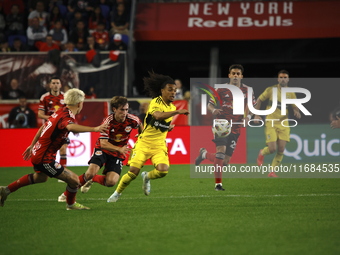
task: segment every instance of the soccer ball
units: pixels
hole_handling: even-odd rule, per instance
[[[223,138],[223,137],[227,137],[230,134],[231,130],[231,126],[228,120],[224,119],[214,119],[213,124],[212,131],[215,136]]]

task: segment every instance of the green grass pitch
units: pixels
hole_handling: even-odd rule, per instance
[[[292,179],[284,178],[224,179],[225,192],[215,192],[213,179],[190,179],[189,165],[172,165],[168,174],[165,178],[151,182],[152,187],[150,196],[145,196],[141,188],[141,176],[137,177],[125,191],[117,203],[107,203],[106,200],[116,188],[107,188],[95,183],[87,194],[78,193],[76,200],[92,209],[87,211],[66,211],[64,203],[57,203],[57,197],[65,190],[65,184],[51,178],[47,183],[22,188],[8,197],[4,207],[0,209],[0,255],[39,254],[128,254],[160,254],[164,255],[191,254],[199,255],[219,254],[340,254],[340,179]],[[6,185],[25,174],[32,172],[32,168],[0,168],[0,185]],[[78,174],[83,173],[87,167],[71,167]],[[152,170],[149,165],[142,170]],[[123,173],[128,170],[124,166]]]

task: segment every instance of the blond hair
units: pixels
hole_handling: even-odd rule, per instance
[[[64,95],[64,100],[66,105],[75,105],[79,103],[84,101],[85,97],[85,93],[83,91],[76,88],[72,88],[74,89],[69,89]]]

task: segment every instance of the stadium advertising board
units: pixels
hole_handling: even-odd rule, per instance
[[[217,2],[175,3],[138,3],[137,8],[135,38],[142,41],[175,40],[246,40],[269,39],[287,39],[340,37],[340,19],[337,17],[340,10],[340,1],[257,1]]]
[[[0,147],[0,154],[2,155],[0,159],[0,167],[8,167],[31,166],[31,161],[23,161],[22,154],[31,142],[38,129],[0,129],[1,142],[5,145]],[[71,132],[69,136],[71,142],[67,149],[68,163],[69,166],[86,166],[88,161],[90,158],[96,141],[98,137],[98,133],[85,133],[74,136]],[[190,141],[189,126],[176,126],[174,130],[169,133],[167,138],[168,150],[170,157],[170,164],[189,164],[190,146]],[[136,135],[136,130],[134,130],[129,141],[129,146],[133,147],[136,140],[135,133]],[[20,133],[20,143],[13,138],[18,136]]]

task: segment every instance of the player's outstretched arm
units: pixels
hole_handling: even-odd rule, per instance
[[[65,127],[70,131],[78,133],[87,132],[106,132],[108,129],[108,124],[106,123],[104,123],[99,126],[95,127],[91,127],[75,124],[70,124]]]
[[[189,113],[190,112],[186,109],[179,109],[181,110],[177,110],[168,112],[163,112],[157,111],[153,113],[153,117],[157,120],[163,120],[169,118],[178,114],[181,114],[188,115]]]

